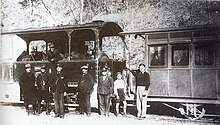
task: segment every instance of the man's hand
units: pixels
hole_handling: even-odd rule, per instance
[[[143,97],[147,96],[148,95],[148,91],[146,89],[143,93]]]
[[[116,95],[116,99],[119,99],[119,97],[120,96]]]
[[[67,96],[67,94],[68,93],[64,92],[64,96]]]

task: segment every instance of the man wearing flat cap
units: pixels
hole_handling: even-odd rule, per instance
[[[34,73],[31,72],[31,65],[29,64],[25,64],[25,72],[20,76],[19,83],[23,97],[24,101],[24,105],[29,116],[30,112],[30,109],[29,108],[31,104],[33,107],[33,113],[35,116],[36,106],[36,97],[35,93],[36,93],[35,81],[35,77]]]
[[[88,73],[88,65],[83,65],[81,68],[82,73],[80,78],[79,79],[78,85],[77,89],[78,93],[79,111],[80,114],[84,114],[84,107],[86,107],[86,112],[87,116],[91,116],[91,105],[90,98],[93,91],[94,81],[93,77],[92,75]]]
[[[99,77],[98,84],[98,89],[97,87],[98,93],[98,97],[99,105],[100,115],[109,116],[110,104],[110,98],[112,93],[113,95],[113,79],[112,77],[108,75],[108,69],[107,67],[103,67],[101,70],[101,76]]]
[[[66,82],[63,74],[62,71],[63,68],[62,67],[60,64],[57,64],[56,67],[56,72],[52,74],[51,81],[51,91],[53,95],[53,99],[55,104],[55,118],[57,117],[64,118],[64,95],[66,95],[66,91],[68,86],[67,87],[67,82]]]
[[[37,76],[36,81],[38,92],[38,109],[37,113],[40,114],[41,112],[41,103],[43,99],[46,103],[46,114],[49,115],[49,83],[50,85],[49,81],[49,77],[46,71],[46,66],[44,65],[41,66],[41,71],[39,75]]]

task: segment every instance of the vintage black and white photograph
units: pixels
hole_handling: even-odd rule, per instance
[[[6,125],[104,125],[194,125],[220,125],[220,0],[1,0],[1,21],[0,70],[0,125]]]

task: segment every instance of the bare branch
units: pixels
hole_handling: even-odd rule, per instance
[[[41,1],[45,8],[49,13],[56,24],[56,21],[48,7],[43,1],[44,0],[41,0]]]

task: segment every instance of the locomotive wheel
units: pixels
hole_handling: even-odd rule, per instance
[[[199,119],[203,117],[205,113],[205,109],[200,106],[202,105],[194,104],[181,104],[185,106],[184,113],[182,110],[181,114],[185,116],[187,118],[191,120],[195,120]]]

